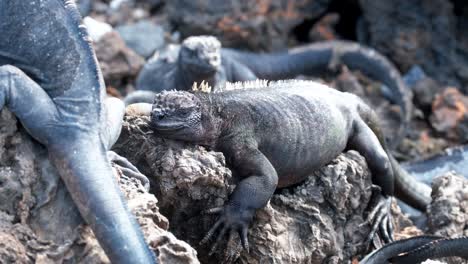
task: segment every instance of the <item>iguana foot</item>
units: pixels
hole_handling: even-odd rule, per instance
[[[126,158],[119,155],[113,151],[108,151],[107,154],[108,158],[112,164],[113,164],[118,167],[118,168],[125,176],[139,180],[144,187],[146,191],[149,191],[150,187],[150,182],[148,178],[143,174],[129,161]]]
[[[241,209],[236,206],[232,205],[228,205],[223,208],[215,208],[207,211],[207,213],[213,214],[216,213],[220,213],[221,217],[217,221],[200,243],[202,245],[207,243],[213,236],[217,230],[221,228],[215,242],[211,248],[209,255],[212,255],[215,251],[218,245],[224,236],[228,231],[231,238],[232,238],[236,231],[240,238],[243,248],[249,253],[249,247],[247,235],[248,235],[248,227],[255,213],[255,210]],[[225,259],[231,259],[235,256],[225,256]],[[236,253],[235,255],[239,255],[237,253],[231,250],[231,252]]]
[[[371,223],[371,230],[368,236],[367,241],[368,246],[373,240],[378,228],[380,232],[380,237],[384,240],[385,244],[393,241],[393,228],[391,210],[392,197],[386,197],[380,196],[377,203],[370,212],[367,218],[367,223]]]

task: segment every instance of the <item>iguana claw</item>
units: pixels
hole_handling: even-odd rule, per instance
[[[127,177],[134,178],[140,181],[146,191],[149,191],[150,187],[150,182],[148,178],[143,174],[129,161],[126,158],[119,155],[113,151],[109,151],[108,150],[107,155],[111,163],[112,163],[119,168],[123,174],[127,176]]]
[[[371,224],[371,230],[368,236],[366,245],[370,245],[378,229],[379,229],[381,237],[386,243],[393,242],[393,232],[392,217],[390,211],[391,204],[392,200],[391,197],[385,197],[381,196],[378,202],[369,214],[366,222]]]
[[[233,238],[234,232],[238,232],[243,249],[249,252],[248,231],[248,224],[253,216],[253,212],[249,212],[249,210],[239,210],[238,208],[234,208],[234,206],[227,206],[224,208],[219,207],[207,210],[206,212],[210,214],[217,213],[221,213],[221,216],[207,233],[205,237],[201,240],[200,245],[206,244],[213,236],[222,225],[222,227],[220,231],[216,238],[216,240],[210,250],[209,255],[212,255],[215,251],[225,234],[229,232],[231,238],[232,236]]]

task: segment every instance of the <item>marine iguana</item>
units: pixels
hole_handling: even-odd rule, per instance
[[[428,259],[433,259],[456,256],[468,259],[468,237],[452,238],[445,238],[437,236],[417,236],[411,238],[392,242],[372,252],[359,262],[361,264],[386,264],[390,263],[409,264],[420,263]]]
[[[238,175],[240,180],[225,206],[211,211],[222,213],[220,218],[202,241],[205,242],[223,225],[215,246],[227,231],[238,231],[244,248],[248,248],[247,235],[248,227],[257,209],[264,207],[277,188],[285,187],[301,182],[315,170],[329,162],[346,149],[355,149],[365,157],[373,176],[373,182],[382,188],[383,197],[369,215],[372,227],[369,237],[373,237],[379,226],[384,239],[391,240],[391,222],[389,218],[390,200],[394,193],[394,187],[401,193],[406,194],[407,202],[422,210],[430,201],[430,188],[421,185],[397,169],[398,165],[388,152],[374,112],[358,97],[349,93],[344,93],[318,83],[309,81],[298,81],[262,82],[258,81],[238,84],[225,88],[235,90],[216,93],[192,93],[184,91],[167,91],[157,94],[151,112],[151,125],[156,134],[169,139],[193,142],[223,153],[229,165]]]
[[[200,84],[203,80],[216,90],[222,89],[225,85],[226,81],[233,82],[259,79],[278,80],[294,78],[299,75],[316,75],[335,68],[341,63],[352,69],[359,70],[376,80],[388,86],[392,95],[390,99],[401,108],[401,118],[402,124],[396,137],[392,137],[391,146],[397,145],[404,135],[407,126],[411,119],[412,103],[412,96],[410,91],[405,85],[399,72],[392,63],[375,50],[350,41],[332,41],[312,43],[306,46],[294,48],[283,53],[260,54],[225,48],[221,48],[221,43],[213,36],[194,36],[184,40],[179,50],[175,50],[168,53],[167,57],[149,61],[140,72],[136,82],[137,91],[129,95],[125,100],[127,105],[131,103],[140,102],[152,103],[155,94],[147,91],[159,92],[165,90],[189,90],[195,82]]]
[[[108,257],[114,263],[156,263],[154,255],[145,242],[141,231],[135,219],[130,213],[115,181],[106,151],[115,138],[115,128],[106,128],[106,117],[104,102],[105,91],[102,77],[86,29],[80,22],[81,18],[72,0],[44,0],[16,1],[0,0],[0,31],[3,37],[0,43],[0,75],[5,77],[0,79],[0,108],[5,106],[14,113],[31,136],[47,147],[51,161],[59,173],[85,221],[89,224]]]

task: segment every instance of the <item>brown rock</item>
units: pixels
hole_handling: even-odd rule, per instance
[[[259,0],[255,1],[243,0],[226,1],[204,0],[174,0],[166,2],[169,18],[175,26],[177,26],[181,33],[183,38],[193,35],[207,34],[216,36],[222,41],[223,45],[230,47],[243,47],[258,50],[273,50],[287,47],[288,35],[292,29],[306,19],[318,18],[326,9],[331,1],[327,0],[320,1],[314,0],[302,0],[298,1],[284,0]]]
[[[128,47],[120,36],[115,30],[104,35],[94,46],[99,63],[106,83],[106,85],[115,87],[123,90],[126,84],[135,79],[140,69],[144,66],[145,60]]]
[[[430,121],[435,130],[449,138],[456,140],[461,143],[468,141],[468,97],[462,94],[455,88],[450,87],[445,89],[442,93],[436,96],[432,104],[432,114],[430,117]]]
[[[324,16],[316,23],[313,26],[309,33],[309,38],[311,42],[320,41],[333,40],[337,39],[337,35],[334,28],[337,24],[339,22],[340,18],[339,14],[335,13],[329,13]]]

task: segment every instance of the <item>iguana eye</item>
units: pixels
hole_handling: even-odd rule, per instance
[[[190,115],[191,111],[188,109],[181,109],[179,112],[179,116],[184,117],[188,117]]]

